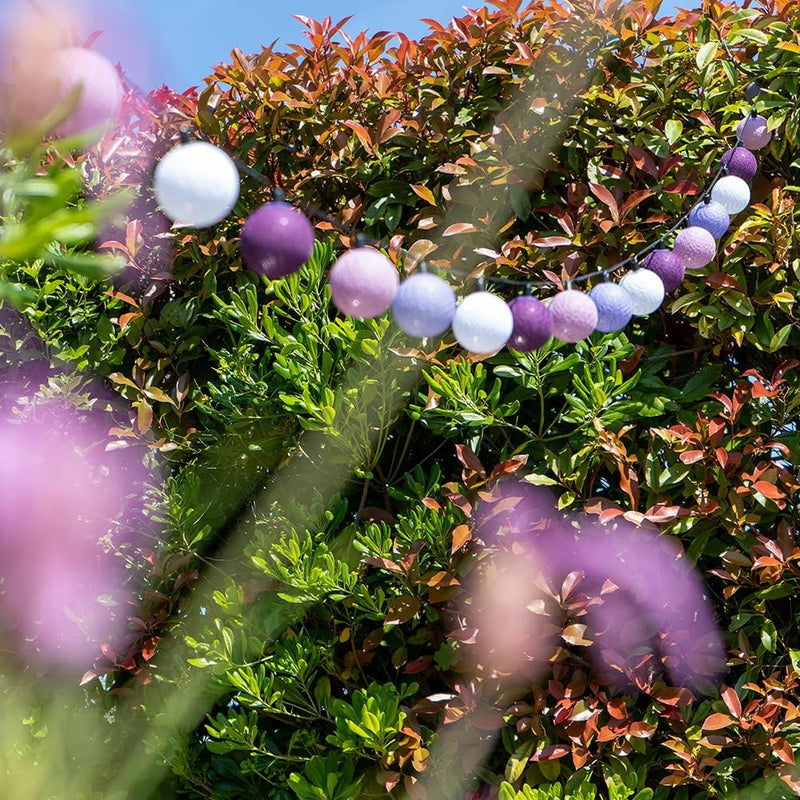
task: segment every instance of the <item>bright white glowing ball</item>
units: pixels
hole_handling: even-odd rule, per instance
[[[630,295],[633,315],[638,316],[645,316],[657,310],[664,300],[665,290],[663,282],[655,272],[642,268],[627,273],[618,284]]]
[[[457,307],[452,323],[452,330],[459,344],[465,349],[476,354],[484,354],[493,353],[501,349],[510,339],[514,325],[513,315],[507,303],[501,298],[489,292],[479,291],[466,296]]]
[[[750,189],[748,185],[742,178],[733,175],[729,175],[719,179],[714,185],[711,191],[712,200],[721,204],[726,210],[732,216],[744,210],[750,202]]]
[[[156,168],[154,178],[154,188],[157,201],[168,218],[179,224],[195,228],[205,228],[217,224],[231,212],[239,196],[240,186],[239,173],[233,160],[219,148],[207,142],[194,141],[176,147],[164,156]]]

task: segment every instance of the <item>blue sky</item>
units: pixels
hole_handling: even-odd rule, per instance
[[[261,46],[279,37],[283,42],[301,41],[302,27],[292,14],[299,14],[320,19],[330,15],[335,21],[351,14],[355,16],[346,29],[356,32],[362,29],[379,30],[401,30],[410,35],[422,34],[426,26],[419,21],[423,16],[445,22],[462,13],[464,6],[480,7],[480,0],[404,0],[390,3],[372,0],[212,0],[104,0],[97,23],[115,6],[124,9],[126,42],[110,36],[100,37],[98,48],[122,54],[130,48],[130,40],[149,41],[149,64],[137,57],[119,58],[142,88],[150,88],[163,82],[179,90],[201,82],[215,64],[228,59],[234,45],[247,53],[258,52]]]

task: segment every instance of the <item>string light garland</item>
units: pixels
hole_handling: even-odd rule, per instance
[[[730,219],[750,204],[750,183],[757,171],[757,161],[752,151],[764,148],[771,138],[767,120],[758,114],[755,105],[761,89],[752,82],[745,92],[753,107],[738,126],[736,144],[723,155],[719,168],[694,205],[675,224],[654,241],[618,263],[571,279],[563,290],[543,301],[529,296],[533,287],[553,287],[552,282],[523,280],[492,275],[480,277],[478,291],[466,294],[459,303],[447,281],[431,273],[424,261],[419,271],[400,282],[396,266],[378,249],[382,242],[357,236],[357,246],[341,255],[330,270],[329,281],[333,303],[343,314],[362,319],[374,318],[391,310],[397,325],[411,336],[422,338],[440,336],[450,327],[459,345],[474,354],[491,354],[506,345],[524,352],[539,349],[552,336],[569,343],[581,341],[596,331],[608,333],[623,329],[633,316],[646,316],[660,308],[666,294],[680,286],[686,271],[704,268],[716,257],[718,241],[730,227]],[[273,200],[246,217],[240,242],[244,262],[250,270],[276,280],[297,271],[310,255],[314,237],[308,217],[285,201],[284,193],[242,162],[230,159],[223,151],[206,141],[187,142],[165,155],[155,173],[156,196],[170,219],[199,228],[214,225],[230,212],[238,197],[239,179],[233,180],[230,165],[273,189]],[[508,302],[484,288],[484,282],[521,289],[527,294]],[[342,229],[340,224],[316,207],[307,205],[305,211]],[[572,286],[597,278],[603,279],[587,293]],[[622,269],[628,270],[618,283],[611,282],[611,275]]]

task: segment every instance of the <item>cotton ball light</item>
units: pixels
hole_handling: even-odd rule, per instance
[[[625,327],[630,320],[633,313],[633,306],[630,294],[618,284],[608,282],[604,282],[594,286],[588,295],[597,308],[598,318],[595,329],[601,332],[606,333],[617,331]]]
[[[456,310],[456,296],[449,284],[438,276],[428,273],[418,273],[401,282],[392,306],[392,312],[397,325],[405,332],[416,337],[431,337],[440,335],[449,328]]]
[[[248,268],[271,279],[283,278],[297,271],[310,257],[315,240],[313,227],[305,215],[288,203],[280,201],[266,203],[249,215],[243,226],[241,234],[241,248],[243,260]]]
[[[231,212],[239,196],[240,180],[236,166],[230,157],[219,148],[207,142],[193,141],[174,148],[164,156],[156,168],[154,176],[154,189],[157,201],[168,218],[179,224],[195,228],[204,228],[217,224]]]
[[[684,265],[679,255],[668,249],[657,249],[648,255],[643,262],[643,267],[657,274],[664,284],[665,292],[670,292],[677,288],[683,280],[685,275]]]
[[[716,201],[707,202],[702,202],[691,209],[689,216],[689,225],[704,228],[710,232],[715,239],[720,239],[728,229],[730,224],[730,217],[725,206]]]
[[[489,354],[500,350],[509,340],[513,332],[514,318],[510,308],[501,298],[487,291],[478,291],[466,296],[457,307],[452,322],[452,330],[459,344],[465,349],[476,354]]]
[[[716,242],[712,234],[707,230],[698,226],[691,226],[680,231],[677,235],[673,245],[673,250],[680,258],[685,269],[698,269],[704,267],[714,259],[716,252]]]
[[[649,269],[642,268],[627,273],[620,282],[621,288],[629,294],[632,305],[632,314],[636,316],[646,316],[659,308],[664,300],[665,292],[665,287],[658,275]]]
[[[100,128],[102,133],[114,124],[121,110],[124,93],[117,71],[111,62],[98,52],[85,48],[74,47],[61,50],[54,54],[50,68],[60,85],[59,101],[63,100],[72,92],[80,87],[80,92],[75,109],[57,131],[58,135],[65,137],[79,135]]]
[[[598,320],[598,310],[594,303],[588,295],[580,291],[569,289],[558,294],[551,299],[548,307],[553,317],[554,323],[553,334],[563,342],[574,343],[587,337],[595,330]]]
[[[721,166],[726,167],[728,175],[736,176],[749,183],[753,178],[758,170],[758,165],[756,157],[750,151],[743,147],[736,147],[730,149],[724,153],[721,159]]]
[[[744,147],[749,150],[760,150],[768,144],[772,138],[767,126],[767,120],[761,115],[753,116],[749,115],[742,120],[737,127],[737,134]]]
[[[721,178],[713,185],[711,192],[711,198],[722,205],[731,216],[737,214],[747,207],[750,201],[750,189],[746,182],[738,177],[729,175]]]
[[[521,352],[531,352],[540,348],[549,340],[553,333],[554,324],[552,314],[546,305],[534,297],[525,296],[515,298],[509,305],[514,321],[513,331],[508,345]]]
[[[367,319],[379,316],[390,308],[399,289],[399,279],[396,267],[385,255],[370,247],[357,247],[346,252],[337,260],[330,271],[329,282],[333,303],[340,311],[348,316],[360,319]]]

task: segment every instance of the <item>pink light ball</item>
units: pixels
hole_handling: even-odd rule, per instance
[[[711,193],[712,200],[722,205],[731,216],[739,213],[747,207],[750,201],[750,189],[747,183],[739,177],[729,175],[719,179],[712,188]]]
[[[244,262],[248,268],[271,279],[283,278],[297,271],[306,263],[312,252],[315,238],[313,227],[305,215],[286,202],[270,202],[262,206],[249,215],[243,226],[241,234],[241,249]]]
[[[124,93],[117,71],[111,62],[97,51],[75,47],[58,51],[53,57],[52,68],[60,84],[59,102],[63,101],[71,92],[80,87],[80,94],[77,106],[70,116],[59,128],[57,132],[61,137],[76,136],[101,128],[101,134],[113,126],[121,110]]]
[[[736,147],[730,149],[724,153],[721,159],[721,165],[728,168],[728,175],[736,176],[749,183],[753,178],[757,172],[758,168],[757,160],[754,155],[750,151],[743,147]]]
[[[651,314],[661,306],[665,295],[665,286],[657,274],[648,269],[642,268],[627,273],[620,282],[620,287],[630,296],[632,307],[632,314],[636,316],[645,316]]]
[[[344,253],[333,266],[330,272],[329,281],[333,303],[345,315],[359,319],[369,319],[379,316],[388,310],[394,300],[399,288],[399,279],[396,267],[385,255],[370,247],[358,247]]]
[[[595,330],[598,320],[598,310],[594,303],[588,295],[580,291],[569,289],[558,294],[551,299],[548,307],[554,321],[553,334],[563,342],[574,343],[586,338]]]
[[[515,298],[509,305],[514,321],[514,326],[508,345],[521,352],[531,352],[540,348],[550,339],[553,333],[554,322],[550,311],[545,304],[533,297],[524,296]]]
[[[603,282],[593,287],[588,295],[597,307],[598,319],[595,330],[605,333],[615,332],[625,327],[630,320],[633,313],[633,306],[630,294],[618,284],[607,282]]]
[[[449,328],[456,310],[456,296],[449,284],[438,276],[428,273],[417,273],[402,282],[392,305],[392,310],[395,321],[400,328],[410,335],[420,338],[438,336]]]
[[[667,249],[658,249],[649,254],[643,262],[643,267],[657,274],[662,281],[666,292],[671,292],[681,284],[685,275],[685,269],[681,259],[674,251]]]
[[[698,226],[692,226],[679,231],[673,245],[673,250],[680,258],[685,269],[699,269],[707,265],[714,259],[716,252],[716,242],[712,234],[707,230]]]
[[[744,148],[751,150],[759,150],[768,145],[772,137],[767,125],[767,121],[764,117],[759,115],[754,117],[748,115],[741,121],[737,127],[737,134],[741,141]]]
[[[478,291],[466,296],[457,307],[452,323],[452,330],[459,344],[465,349],[475,354],[490,354],[498,351],[507,343],[513,333],[514,319],[511,310],[503,299],[487,291]]]
[[[223,150],[207,142],[193,141],[175,147],[164,156],[156,167],[153,185],[156,198],[164,213],[173,222],[193,228],[206,228],[217,224],[231,212],[239,197],[240,183],[238,171],[234,162]]]

